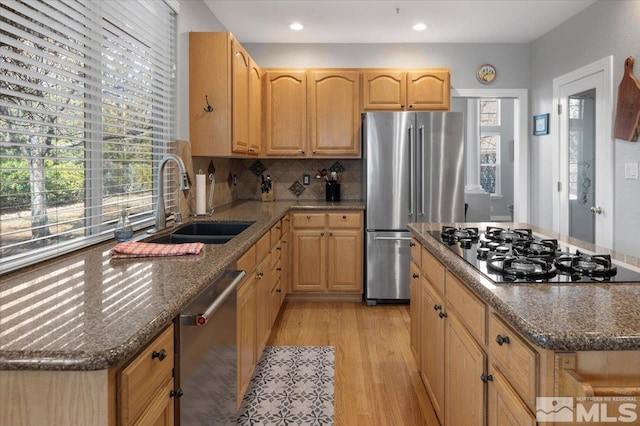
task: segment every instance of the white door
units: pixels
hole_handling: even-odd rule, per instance
[[[554,230],[566,235],[607,248],[613,248],[613,161],[611,60],[610,57],[554,80],[554,100],[558,108],[555,143],[557,152],[554,169],[556,185],[556,195],[554,199]]]

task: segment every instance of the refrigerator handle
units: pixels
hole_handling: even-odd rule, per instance
[[[424,129],[424,125],[419,126],[420,144],[420,156],[418,160],[418,166],[420,169],[420,181],[421,190],[417,193],[420,198],[419,205],[420,203],[420,210],[419,214],[424,216],[425,212],[425,194],[426,192],[424,186],[425,182],[424,175],[424,170],[425,166],[424,161],[425,157],[424,154],[425,144]]]
[[[409,187],[410,191],[409,204],[409,216],[414,216],[415,194],[415,158],[414,160],[415,152],[415,143],[413,131],[413,126],[409,126],[408,130],[409,144],[410,151],[409,156],[410,169],[409,178]]]

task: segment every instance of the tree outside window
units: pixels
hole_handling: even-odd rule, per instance
[[[500,125],[500,99],[480,99],[480,184],[485,191],[491,194],[500,194],[500,135],[498,132]]]

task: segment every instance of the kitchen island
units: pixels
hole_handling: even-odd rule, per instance
[[[476,421],[487,416],[491,425],[501,418],[519,419],[520,424],[535,424],[537,410],[536,397],[572,396],[577,398],[616,397],[625,396],[640,399],[640,282],[618,283],[560,283],[542,282],[530,283],[493,281],[461,257],[462,249],[451,248],[430,232],[442,230],[443,224],[409,224],[414,240],[412,250],[412,346],[421,368],[422,377],[441,422],[449,424],[481,424]],[[563,245],[586,252],[610,254],[614,262],[638,272],[639,260],[525,224],[513,223],[461,223],[445,225],[456,227],[476,227],[483,230],[490,226],[531,229],[534,234],[556,239]],[[467,410],[455,410],[465,405]]]
[[[226,244],[205,246],[200,254],[187,256],[131,259],[111,259],[110,252],[116,241],[110,241],[0,277],[0,424],[14,424],[28,415],[22,411],[30,395],[42,395],[43,416],[47,415],[47,394],[58,404],[50,413],[61,415],[57,424],[82,424],[82,417],[96,419],[95,424],[108,424],[107,419],[115,419],[114,389],[116,372],[170,325],[183,308],[228,268],[234,267],[237,259],[290,210],[363,210],[363,202],[347,200],[335,203],[320,201],[278,201],[266,203],[257,201],[240,201],[217,208],[210,221],[250,221],[255,223]],[[172,226],[161,233],[172,232]]]

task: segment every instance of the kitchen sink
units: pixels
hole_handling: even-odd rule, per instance
[[[205,244],[225,244],[237,235],[253,224],[255,222],[198,222],[185,225],[177,229],[170,234],[152,238],[146,242],[169,244],[173,244],[195,242],[201,242]]]

